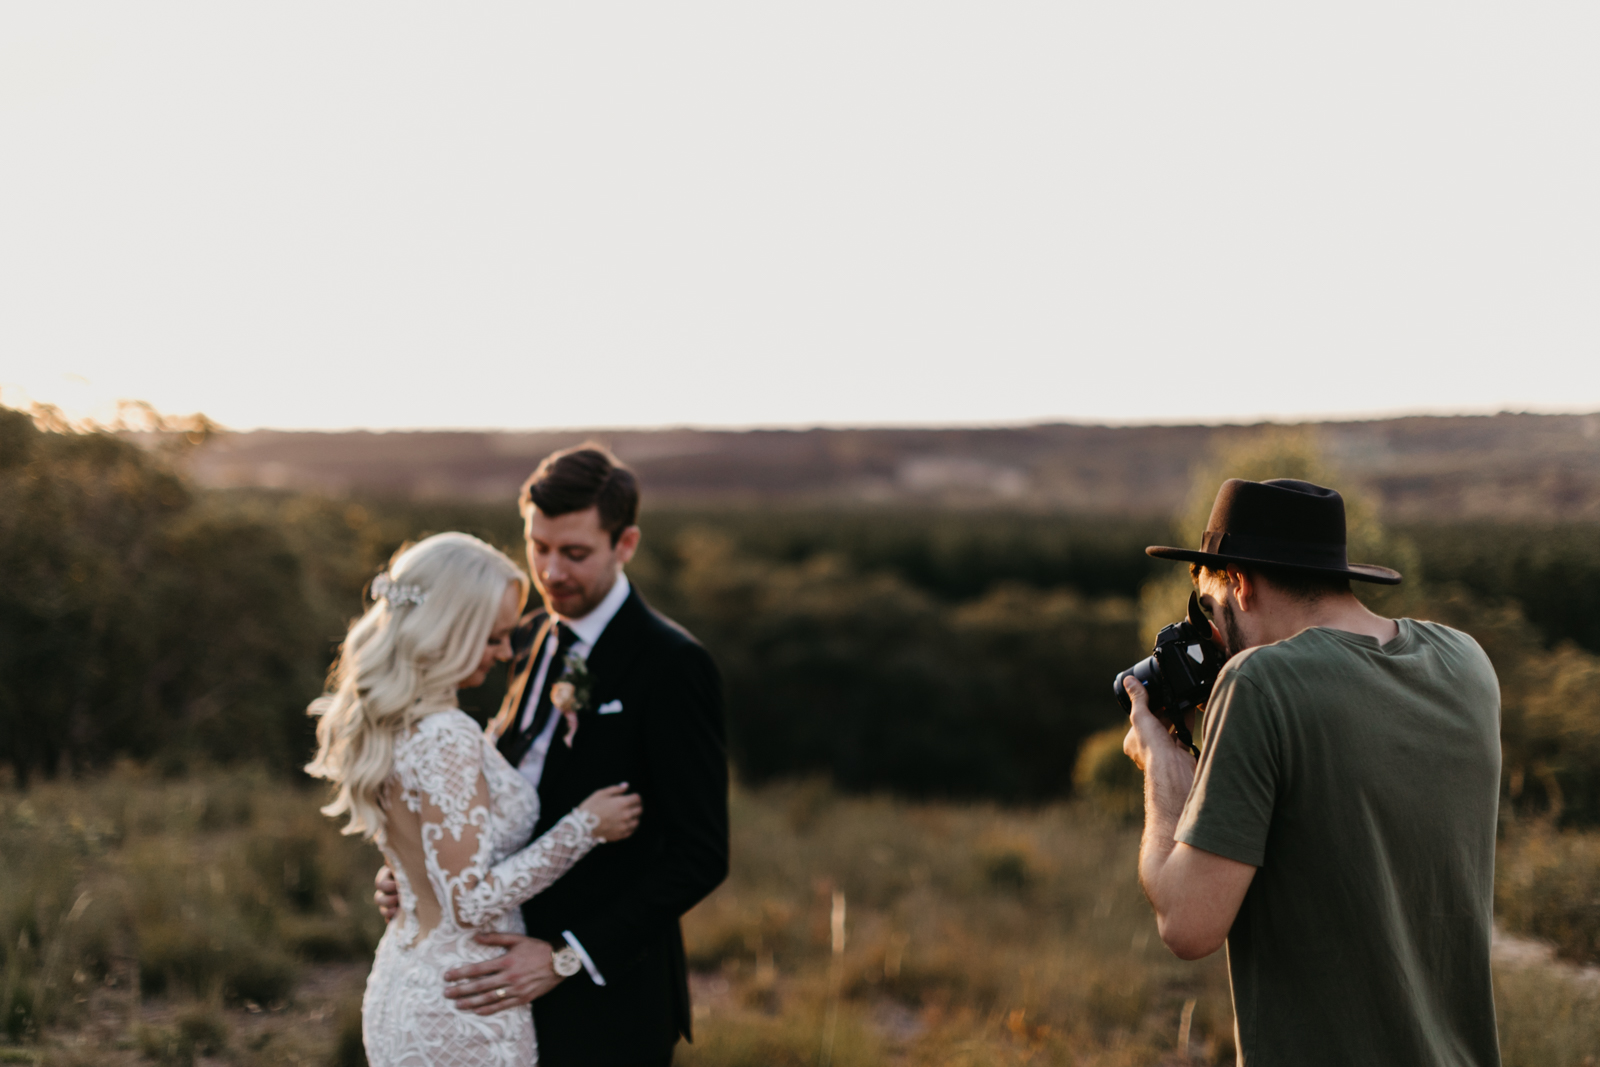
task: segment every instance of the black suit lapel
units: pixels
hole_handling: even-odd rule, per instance
[[[607,625],[586,660],[593,686],[590,703],[580,714],[575,744],[581,746],[586,738],[583,728],[584,722],[597,714],[596,705],[626,671],[645,646],[643,639],[649,620],[649,609],[635,588]],[[541,831],[565,813],[555,809],[569,800],[564,794],[567,773],[576,753],[564,744],[559,730],[547,753],[538,791],[548,807],[541,817]]]
[[[598,684],[625,669],[641,648],[640,636],[648,620],[649,609],[636,588],[631,588],[628,596],[599,638],[587,659],[588,670]]]

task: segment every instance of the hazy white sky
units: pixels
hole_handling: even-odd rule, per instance
[[[202,410],[230,426],[332,427],[1003,422],[1034,419],[1173,420],[1410,410],[1600,409],[1600,4],[914,2],[437,4],[332,2],[83,4],[55,1],[0,7],[0,393],[104,413],[116,397],[143,398],[172,413]]]

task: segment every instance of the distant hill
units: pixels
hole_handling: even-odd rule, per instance
[[[250,486],[425,498],[510,499],[541,456],[587,439],[602,440],[639,471],[650,501],[673,504],[876,504],[1013,507],[1126,516],[1169,515],[1183,500],[1192,466],[1217,443],[1259,430],[1244,426],[1105,426],[1056,424],[996,429],[818,429],[793,431],[605,430],[562,432],[257,432],[225,434],[207,443],[191,460],[200,483],[220,487]],[[1377,501],[1390,520],[1600,520],[1600,415],[1502,415],[1421,417],[1313,424],[1328,457]]]

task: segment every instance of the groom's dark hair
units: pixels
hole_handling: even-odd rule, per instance
[[[525,514],[531,506],[550,518],[597,507],[601,527],[611,535],[612,545],[616,544],[623,531],[636,523],[639,500],[638,483],[633,471],[600,445],[591,442],[548,455],[523,485],[519,499],[519,508]]]

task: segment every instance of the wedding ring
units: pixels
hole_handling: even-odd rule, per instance
[[[503,998],[508,995],[508,987],[500,987],[495,992],[495,996],[498,998]]]

